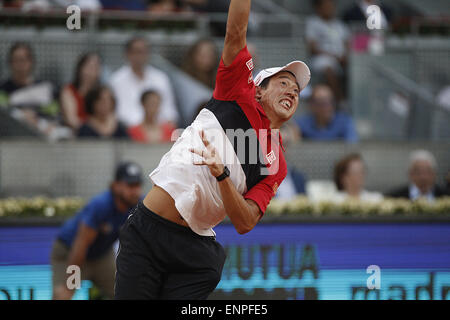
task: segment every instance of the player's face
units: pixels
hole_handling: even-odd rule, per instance
[[[295,78],[290,72],[280,72],[271,78],[267,88],[260,90],[260,103],[263,107],[267,115],[271,121],[275,120],[275,121],[283,123],[289,120],[295,112],[298,106],[300,90]]]

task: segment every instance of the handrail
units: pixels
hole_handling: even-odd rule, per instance
[[[371,69],[376,73],[387,78],[406,91],[428,103],[434,110],[442,111],[450,115],[450,111],[442,107],[437,103],[434,95],[428,90],[411,79],[393,69],[386,67],[380,63],[372,60],[371,65]]]

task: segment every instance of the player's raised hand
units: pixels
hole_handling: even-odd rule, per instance
[[[193,148],[190,148],[189,151],[202,157],[202,160],[198,161],[194,161],[194,165],[207,165],[210,170],[211,174],[215,177],[221,175],[224,171],[224,166],[220,157],[216,150],[213,146],[208,140],[203,130],[202,129],[199,133],[201,139],[205,147],[205,148],[201,150]]]

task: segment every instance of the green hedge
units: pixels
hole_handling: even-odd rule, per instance
[[[336,203],[329,201],[325,201],[314,203],[310,201],[304,196],[299,196],[292,200],[284,201],[273,199],[268,207],[268,211],[273,215],[296,215],[319,216],[335,215],[342,216],[383,216],[406,215],[429,215],[450,216],[450,197],[440,198],[433,202],[429,202],[425,200],[412,201],[405,199],[397,199],[387,198],[378,203],[365,202],[354,200],[350,200],[340,203]]]
[[[404,199],[386,199],[378,203],[371,203],[356,201],[347,201],[340,204],[326,201],[314,203],[310,201],[304,196],[299,196],[294,199],[289,201],[284,201],[273,199],[268,208],[268,213],[274,216],[289,215],[318,216],[382,216],[405,215],[428,215],[450,216],[450,197],[440,198],[434,202],[422,201],[411,201]],[[32,198],[12,198],[0,199],[0,217],[67,217],[72,215],[82,208],[85,202],[82,198],[58,198],[52,199],[44,197],[36,197]]]

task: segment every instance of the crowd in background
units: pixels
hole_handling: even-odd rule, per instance
[[[65,8],[70,5],[77,5],[83,10],[122,10],[147,11],[156,13],[187,12],[226,12],[228,8],[228,0],[222,0],[140,0],[71,0],[3,0],[3,7],[21,8],[25,10],[59,8]]]
[[[180,112],[184,105],[177,105],[172,84],[167,74],[149,61],[151,45],[146,37],[133,37],[125,44],[123,65],[105,79],[102,71],[104,67],[101,56],[95,52],[88,52],[81,55],[74,66],[72,80],[65,84],[56,84],[44,79],[35,78],[34,71],[39,60],[28,43],[18,42],[12,45],[6,58],[10,76],[0,85],[0,105],[7,105],[7,109],[12,118],[24,123],[51,140],[80,138],[101,139],[127,139],[142,143],[159,143],[175,141],[174,131],[183,123]],[[349,52],[370,45],[369,38],[352,37],[347,24],[350,21],[365,21],[367,17],[366,9],[374,0],[357,1],[345,11],[341,19],[336,15],[335,0],[313,0],[315,14],[307,18],[305,26],[305,39],[309,54],[309,63],[313,76],[305,102],[298,108],[303,110],[282,128],[282,137],[289,141],[309,140],[314,141],[341,141],[352,143],[360,141],[355,124],[347,105],[346,82]],[[436,183],[436,172],[437,164],[432,154],[423,150],[412,153],[409,165],[409,184],[386,195],[415,199],[423,197],[431,200],[449,193],[449,185],[439,187]],[[334,173],[334,188],[333,199],[339,202],[351,197],[367,201],[379,201],[384,198],[382,194],[366,190],[364,186],[367,168],[361,154],[351,154],[337,162]],[[82,1],[74,1],[82,7],[94,9],[145,10],[156,12],[175,12],[195,10],[217,12],[226,11],[229,1],[186,0],[122,1],[116,0]],[[194,81],[214,90],[216,72],[220,59],[220,53],[213,40],[201,38],[187,50],[180,69]],[[307,178],[292,166],[287,177],[278,190],[278,196],[285,199],[307,191]],[[66,5],[70,2],[65,0],[27,1],[3,1],[3,6],[24,7]],[[392,16],[389,7],[382,6],[382,24],[388,27]],[[248,47],[254,58],[255,74],[260,70],[256,48],[249,42]],[[205,105],[206,101],[199,104],[198,111]]]
[[[289,200],[300,194],[306,194],[311,201],[331,201],[337,203],[341,203],[348,200],[357,200],[369,203],[377,203],[381,201],[385,198],[399,198],[408,199],[412,201],[421,200],[432,202],[441,197],[450,196],[450,171],[444,179],[444,185],[438,183],[439,177],[437,176],[438,168],[437,162],[433,154],[427,150],[419,149],[411,152],[408,162],[403,165],[407,168],[407,184],[400,186],[395,186],[390,190],[384,194],[374,191],[366,189],[366,176],[369,169],[366,164],[362,155],[358,153],[352,153],[345,155],[334,164],[332,181],[307,181],[307,178],[295,168],[288,167],[288,175],[278,189],[276,197],[283,200]]]
[[[12,45],[8,52],[7,61],[10,76],[0,86],[1,101],[6,104],[10,115],[51,139],[84,138],[124,138],[146,143],[171,142],[171,134],[181,123],[179,108],[183,108],[177,104],[171,82],[167,74],[149,63],[150,45],[145,37],[133,37],[124,45],[125,62],[105,80],[102,76],[103,63],[99,53],[89,52],[81,55],[75,65],[72,80],[57,90],[58,85],[44,79],[35,78],[33,71],[39,62],[30,45],[19,41]],[[340,140],[348,142],[358,142],[358,135],[351,117],[348,113],[338,108],[335,95],[331,87],[326,83],[318,83],[310,90],[311,94],[305,112],[300,116],[296,116],[283,130],[290,140]],[[215,77],[220,55],[214,42],[209,39],[200,39],[188,49],[181,69],[194,81],[200,83],[210,90],[214,89]],[[249,44],[257,62],[256,49]]]

